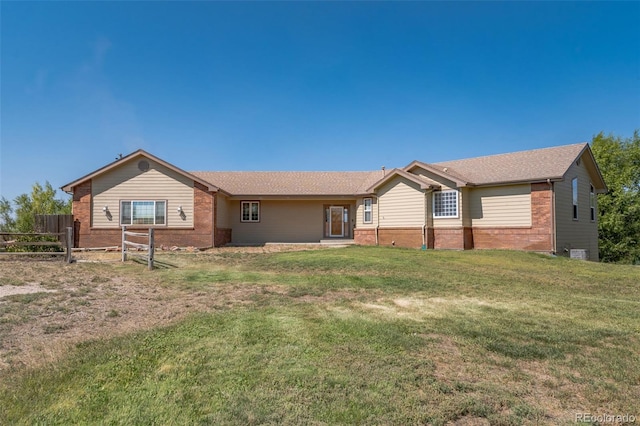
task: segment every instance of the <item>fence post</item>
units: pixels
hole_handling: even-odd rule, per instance
[[[124,262],[127,260],[126,249],[126,245],[125,240],[126,242],[126,236],[125,234],[126,230],[126,226],[122,226],[122,246],[121,250],[122,254],[122,262]]]
[[[71,263],[72,261],[72,249],[71,251],[73,244],[73,228],[71,227],[67,227],[66,230],[66,263]]]
[[[149,238],[148,251],[149,249],[148,256],[148,269],[153,271],[154,267],[154,254],[155,250],[154,239],[154,230],[153,228],[149,228]]]

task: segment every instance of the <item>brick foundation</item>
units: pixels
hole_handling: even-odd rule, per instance
[[[434,228],[433,232],[434,234],[434,244],[433,248],[438,249],[452,249],[461,250],[465,249],[464,230],[461,226],[460,228]]]
[[[422,234],[422,228],[418,227],[419,228],[379,228],[378,233],[379,246],[391,246],[413,248],[421,248],[423,243]]]
[[[155,228],[155,243],[157,248],[178,246],[179,247],[190,247],[207,248],[211,247],[212,234],[198,233],[192,228],[171,228]],[[88,235],[80,235],[80,247],[96,247],[121,246],[121,240],[122,236],[121,229],[99,229],[93,228]],[[146,232],[149,228],[129,226],[127,230]],[[133,237],[131,241],[144,243],[143,237],[138,238]]]
[[[372,228],[359,228],[361,229],[356,228],[354,231],[354,243],[361,245],[376,245],[376,230]]]
[[[215,241],[215,246],[218,247],[223,246],[231,242],[232,240],[232,229],[228,228],[216,228]]]

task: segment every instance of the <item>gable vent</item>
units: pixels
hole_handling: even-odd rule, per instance
[[[143,172],[148,170],[149,168],[149,162],[145,160],[142,160],[138,162],[138,169]]]

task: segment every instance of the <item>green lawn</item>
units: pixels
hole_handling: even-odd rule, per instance
[[[363,247],[262,254],[231,253],[166,257],[181,268],[148,272],[112,264],[112,274],[132,274],[149,279],[159,290],[178,287],[194,292],[214,293],[233,285],[242,303],[219,304],[168,327],[106,340],[87,340],[73,348],[61,361],[34,369],[14,368],[0,376],[0,424],[310,424],[442,424],[486,419],[490,424],[574,424],[576,413],[635,415],[640,422],[640,267],[590,263],[534,254],[500,251],[427,251]]]

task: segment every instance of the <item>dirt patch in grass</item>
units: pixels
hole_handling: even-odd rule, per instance
[[[70,265],[52,261],[0,260],[0,340],[0,371],[13,367],[32,367],[55,361],[76,344],[88,340],[106,338],[167,325],[198,312],[226,309],[242,304],[260,303],[261,299],[271,296],[292,297],[302,303],[309,303],[355,297],[344,292],[315,294],[304,291],[291,293],[291,287],[274,285],[247,285],[235,283],[206,283],[195,291],[178,283],[166,283],[159,272],[148,272],[143,266],[130,262],[120,264],[120,252],[79,252],[74,254],[78,262]],[[233,262],[233,256],[251,255],[255,253],[308,250],[314,246],[275,245],[262,247],[236,247],[212,249],[205,252],[185,253],[158,253],[162,258],[179,265],[198,263]]]
[[[30,271],[26,273],[24,261],[3,261],[1,266],[5,277],[26,274],[31,283],[19,286],[0,285],[0,320],[0,371],[13,366],[35,366],[54,361],[76,343],[88,340],[109,337],[169,324],[195,312],[229,307],[241,303],[252,303],[251,296],[263,290],[261,288],[232,285],[212,285],[206,290],[195,292],[181,290],[179,286],[171,287],[159,285],[154,275],[121,270],[108,265],[94,264],[65,265],[58,263],[33,263]],[[138,264],[125,267],[143,269]]]
[[[4,297],[19,294],[25,294],[45,292],[54,292],[57,290],[50,290],[43,287],[37,283],[30,283],[32,284],[18,285],[20,286],[10,285],[6,285],[0,286],[0,299]]]

